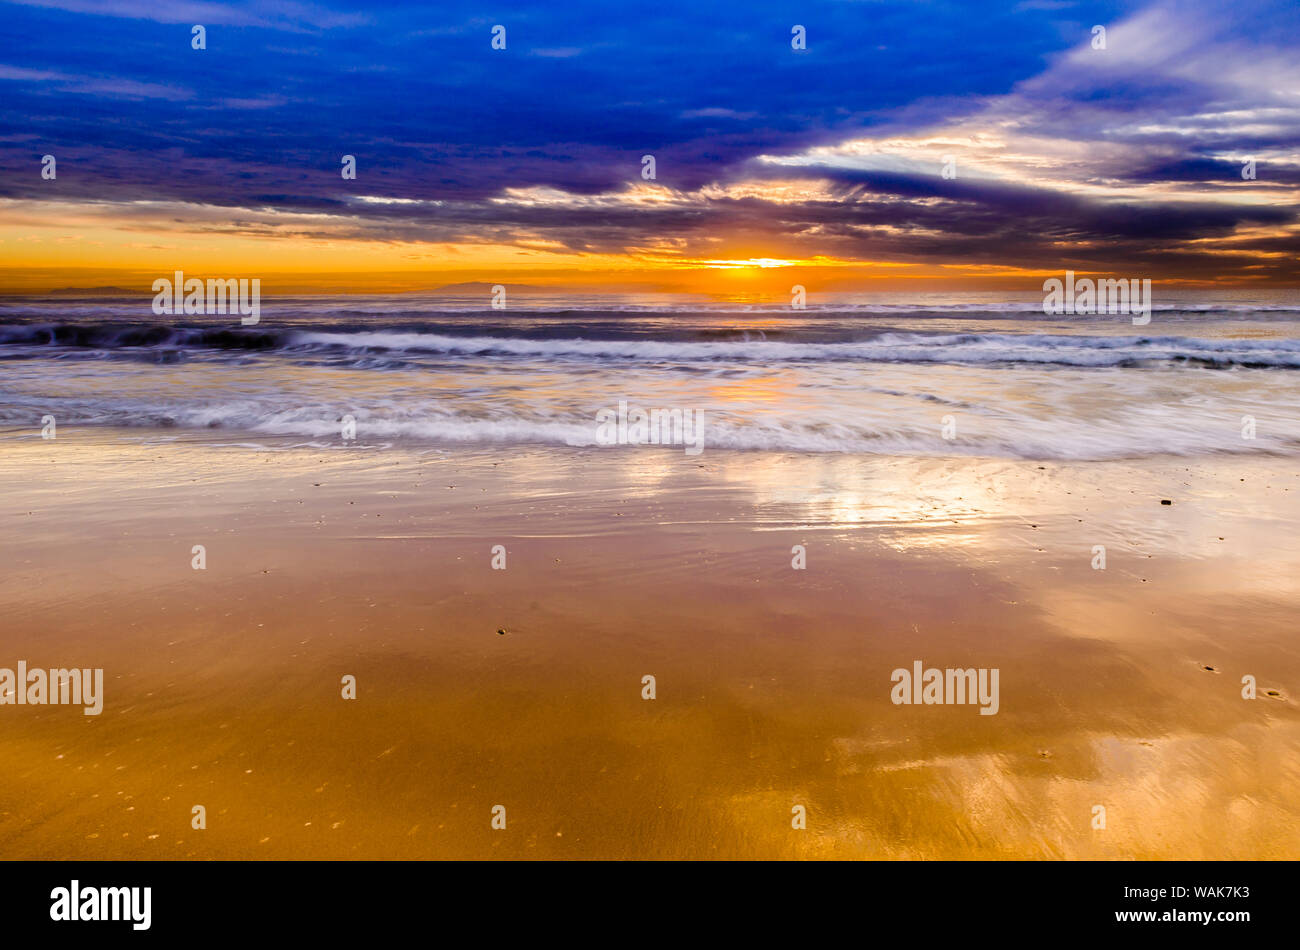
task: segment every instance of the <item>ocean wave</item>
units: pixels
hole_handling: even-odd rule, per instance
[[[1173,413],[1157,411],[1126,419],[1035,418],[1023,415],[976,418],[964,417],[961,438],[944,440],[937,425],[884,419],[857,421],[849,413],[797,419],[747,418],[743,414],[702,410],[699,434],[703,449],[940,457],[958,456],[1066,460],[1095,460],[1159,455],[1190,456],[1246,454],[1293,455],[1300,449],[1300,440],[1280,438],[1241,439],[1235,420],[1213,416],[1177,421]],[[570,412],[541,415],[465,412],[436,407],[393,407],[390,412],[357,410],[355,442],[341,439],[342,414],[317,407],[280,408],[256,402],[229,400],[202,404],[62,405],[58,410],[59,425],[69,428],[83,425],[152,430],[172,428],[240,433],[241,445],[256,435],[274,440],[311,440],[322,447],[363,448],[379,443],[490,444],[539,444],[615,451],[647,447],[601,445],[595,415]],[[33,438],[40,438],[33,413],[0,408],[0,425],[27,424]],[[679,452],[684,446],[662,446]]]
[[[1214,338],[1165,335],[1110,335],[1018,333],[933,333],[858,331],[855,339],[808,341],[772,339],[755,331],[731,331],[724,339],[626,338],[593,339],[537,333],[530,335],[473,335],[405,329],[330,329],[211,327],[99,324],[21,324],[0,326],[0,356],[54,356],[62,353],[148,355],[151,359],[192,352],[260,354],[310,360],[317,356],[357,368],[386,366],[392,363],[375,357],[495,357],[529,360],[647,361],[661,362],[780,362],[821,361],[983,364],[1036,364],[1081,367],[1117,367],[1173,363],[1216,368],[1234,367],[1300,369],[1300,340],[1289,338]]]

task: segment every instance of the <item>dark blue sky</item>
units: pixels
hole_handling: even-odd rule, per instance
[[[1300,15],[1295,4],[986,3],[388,4],[378,8],[312,3],[50,2],[2,5],[0,21],[0,198],[42,202],[113,201],[130,218],[141,201],[224,207],[256,232],[268,211],[338,213],[321,231],[360,240],[508,241],[521,233],[581,253],[620,253],[652,243],[699,257],[704,233],[751,234],[779,256],[920,260],[965,256],[1011,266],[1101,259],[1116,253],[1176,272],[1202,266],[1205,238],[1267,253],[1265,277],[1295,275],[1300,88],[1295,67]],[[681,199],[645,207],[617,196],[637,181],[642,153],[657,156],[657,183]],[[824,184],[810,200],[764,201],[763,183],[813,178]],[[47,151],[60,157],[57,191],[29,171]],[[358,183],[342,183],[337,170],[344,152],[358,156]],[[1246,184],[1239,174],[1245,155],[1259,158],[1259,179]],[[1107,50],[1088,49],[1093,24],[1108,25]],[[207,50],[190,49],[191,25],[207,27]],[[791,50],[793,24],[806,26],[808,50]],[[490,49],[494,24],[506,26],[507,49]],[[958,158],[956,181],[938,174],[947,155]],[[549,190],[545,201],[513,199],[535,187]]]

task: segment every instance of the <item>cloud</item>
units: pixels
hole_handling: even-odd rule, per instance
[[[1295,280],[1296,214],[1300,206],[1300,66],[1285,42],[1300,20],[1285,4],[1255,10],[1186,1],[1088,8],[1107,28],[1107,48],[1096,51],[1078,7],[1051,3],[988,6],[972,14],[942,3],[923,18],[909,4],[879,3],[869,24],[842,6],[807,15],[811,55],[790,52],[788,14],[777,4],[645,15],[629,20],[506,7],[484,20],[471,4],[452,4],[434,23],[410,10],[376,10],[376,22],[286,42],[280,23],[315,29],[345,14],[296,4],[195,4],[177,9],[240,27],[196,53],[171,27],[147,23],[146,5],[121,2],[89,32],[35,44],[0,70],[14,92],[0,107],[0,124],[23,133],[0,141],[11,168],[30,160],[31,140],[60,143],[59,202],[91,202],[128,228],[174,229],[159,207],[187,209],[181,217],[203,231],[385,242],[488,243],[665,259],[763,258],[975,263],[1028,268],[1139,267],[1158,273],[1259,274]],[[0,179],[0,195],[21,203],[51,199],[37,175]],[[41,18],[79,13],[90,5],[62,2],[13,27],[42,37]],[[495,21],[508,25],[511,49],[492,51],[488,31]],[[337,171],[341,154],[357,155],[358,180],[345,183]],[[641,179],[643,154],[656,156],[657,180]],[[1240,175],[1248,157],[1256,161],[1257,179]]]

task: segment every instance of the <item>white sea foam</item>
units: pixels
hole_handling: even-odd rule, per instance
[[[704,449],[1075,459],[1230,453],[1300,454],[1300,323],[1257,306],[1242,319],[1204,318],[1143,336],[1112,322],[1062,324],[1006,307],[989,317],[989,303],[952,304],[943,320],[917,317],[916,306],[880,304],[888,319],[864,319],[845,309],[746,322],[743,307],[724,313],[597,310],[432,318],[406,301],[305,303],[288,316],[268,302],[260,326],[162,325],[135,320],[76,320],[59,307],[4,317],[14,308],[0,303],[0,423],[32,436],[46,413],[57,418],[61,436],[77,425],[222,431],[229,442],[341,445],[340,422],[347,415],[357,420],[356,447],[408,443],[553,444],[604,452],[647,450],[642,447],[598,445],[596,411],[626,399],[630,405],[699,411],[708,419]],[[369,312],[384,313],[389,326],[372,327]],[[1219,314],[1235,304],[1223,300],[1208,306]]]

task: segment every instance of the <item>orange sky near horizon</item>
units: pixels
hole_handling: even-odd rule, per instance
[[[66,288],[111,286],[148,294],[153,281],[182,269],[188,277],[260,277],[264,294],[411,292],[464,282],[515,284],[590,292],[693,293],[725,299],[790,294],[793,284],[806,286],[808,293],[914,289],[955,290],[1039,290],[1045,277],[1059,276],[1062,270],[959,263],[767,258],[750,242],[734,242],[727,250],[740,256],[701,258],[637,251],[621,254],[577,253],[561,249],[485,243],[424,243],[320,238],[273,233],[258,235],[191,230],[174,226],[164,231],[143,230],[138,224],[76,218],[0,215],[0,294],[39,294]],[[1159,283],[1182,287],[1253,286],[1249,281],[1206,275],[1200,280],[1170,279]],[[1077,268],[1079,276],[1108,273]]]

